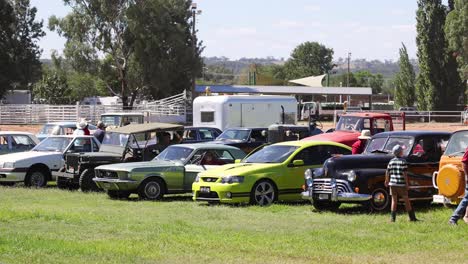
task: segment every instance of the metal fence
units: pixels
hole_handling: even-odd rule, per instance
[[[468,112],[460,111],[416,111],[418,112],[412,111],[405,111],[405,123],[420,122],[436,122],[457,123],[464,124],[468,122]],[[392,117],[401,115],[404,112],[400,111],[376,110],[372,110],[370,111],[360,111],[363,112],[368,112],[387,113],[391,115]],[[334,119],[336,120],[336,116],[343,114],[343,110],[336,110]],[[350,112],[357,112],[355,111],[347,111]]]
[[[111,112],[124,112],[121,105],[48,105],[38,104],[16,105],[11,104],[5,105],[0,105],[0,124],[41,124],[50,122],[67,121],[75,121],[82,117],[94,123],[100,119],[101,114]],[[185,103],[186,101],[185,92],[177,95],[157,101],[136,105],[133,108],[132,112],[140,112],[147,116],[148,120],[155,121],[176,122],[181,123],[185,122],[186,110]]]

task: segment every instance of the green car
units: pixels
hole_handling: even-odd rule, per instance
[[[202,201],[228,203],[248,203],[265,206],[279,200],[286,201],[301,200],[302,186],[304,182],[303,174],[307,169],[321,167],[325,160],[335,155],[342,155],[351,154],[351,148],[343,144],[326,141],[289,141],[265,146],[255,151],[240,162],[232,165],[227,165],[211,170],[199,174],[192,185],[193,195],[193,200]]]
[[[225,164],[233,163],[237,159],[241,159],[245,157],[245,153],[239,149],[234,147],[216,144],[200,144],[182,144],[169,146],[151,161],[145,162],[122,163],[106,165],[102,165],[95,168],[95,173],[96,177],[93,180],[99,188],[104,189],[111,198],[127,198],[133,193],[137,193],[141,199],[157,200],[162,198],[166,194],[174,194],[191,192],[192,184],[199,172],[218,166]]]

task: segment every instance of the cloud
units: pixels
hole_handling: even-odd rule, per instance
[[[231,27],[229,28],[221,28],[216,31],[216,32],[218,35],[234,37],[235,36],[241,36],[243,37],[248,36],[252,36],[257,34],[257,32],[256,28],[252,27]]]
[[[391,29],[402,32],[414,32],[416,30],[416,26],[413,24],[406,24],[404,25],[393,25],[392,24]]]
[[[288,29],[295,28],[304,28],[305,24],[304,23],[299,21],[291,20],[282,19],[277,23],[274,25],[280,28],[284,28]]]

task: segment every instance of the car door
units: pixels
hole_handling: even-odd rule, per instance
[[[449,138],[448,136],[427,136],[425,137],[416,138],[416,139],[410,152],[407,159],[408,165],[408,173],[410,189],[409,193],[410,197],[432,197],[433,192],[435,191],[432,184],[432,176],[434,172],[438,170],[440,158],[442,155],[442,146],[445,145]]]
[[[0,138],[0,154],[5,154],[10,153],[9,138],[9,136],[7,135],[1,135]]]
[[[28,135],[12,135],[8,138],[11,140],[11,152],[20,152],[27,151],[31,149],[35,146],[35,144]]]
[[[214,149],[198,149],[200,150],[196,150],[187,163],[186,162],[184,175],[183,186],[184,190],[191,190],[192,188],[192,184],[194,181],[198,173],[201,172],[205,171],[211,168],[217,167],[217,165],[202,165],[201,162],[204,157],[208,151],[215,152],[217,151]]]

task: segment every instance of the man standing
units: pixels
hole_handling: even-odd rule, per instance
[[[358,139],[352,146],[352,154],[360,154],[364,151],[368,140],[371,139],[371,135],[370,130],[365,129],[363,130],[362,130],[361,134],[358,138]]]
[[[467,148],[464,155],[462,159],[462,165],[463,167],[466,186],[465,187],[465,195],[458,206],[453,213],[449,221],[450,226],[451,225],[457,225],[457,221],[461,218],[463,217],[463,219],[468,225],[468,213],[467,209],[468,201],[468,170],[468,148]]]
[[[390,194],[392,198],[391,209],[391,222],[395,222],[396,218],[397,204],[399,198],[403,198],[405,204],[405,208],[408,214],[411,221],[417,221],[408,196],[409,184],[408,176],[407,171],[407,164],[406,160],[402,157],[404,152],[402,147],[400,145],[396,145],[392,150],[395,157],[388,163],[385,179],[385,186],[390,188]]]
[[[106,126],[105,125],[102,121],[98,121],[97,125],[97,129],[93,134],[96,139],[101,143],[102,143],[103,139],[104,139]]]

